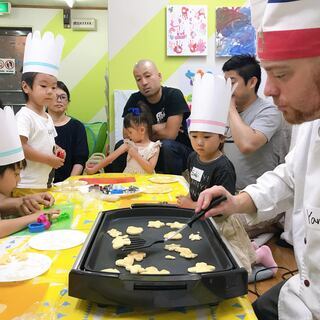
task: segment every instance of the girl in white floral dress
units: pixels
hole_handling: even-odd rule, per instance
[[[150,139],[152,132],[152,121],[151,114],[147,106],[141,103],[137,107],[129,109],[129,113],[125,116],[123,124],[126,134],[129,139],[124,139],[124,143],[117,149],[96,165],[93,165],[88,162],[86,168],[86,174],[93,174],[97,172],[102,168],[108,165],[122,154],[126,152],[128,153],[127,158],[127,165],[123,172],[126,173],[138,174],[149,173],[147,174],[155,173],[155,167],[157,163],[159,155],[161,144],[159,140],[155,142],[151,141]]]

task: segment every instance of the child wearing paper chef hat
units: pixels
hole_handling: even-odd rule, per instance
[[[215,185],[220,185],[225,187],[230,193],[234,194],[235,190],[236,176],[234,167],[230,160],[223,154],[224,134],[226,130],[228,114],[231,97],[231,79],[226,80],[221,76],[215,76],[210,73],[196,74],[194,81],[192,100],[192,106],[190,118],[189,135],[194,152],[188,157],[187,168],[189,175],[190,188],[188,196],[179,196],[177,200],[180,207],[195,209],[199,195],[202,191]],[[276,273],[276,264],[268,247],[254,248],[244,228],[235,216],[230,216],[225,218],[215,218],[221,233],[226,237],[242,265],[246,268],[250,274],[252,270],[251,265],[255,263],[260,263],[267,267],[275,268]]]
[[[40,209],[39,204],[49,206],[53,204],[54,199],[50,194],[46,193],[36,194],[21,198],[11,198],[12,191],[16,186],[19,180],[20,170],[25,168],[26,164],[23,151],[18,133],[13,111],[9,106],[2,109],[0,101],[0,136],[7,138],[0,140],[0,239],[1,238],[22,229],[32,222],[37,222],[38,217],[44,213]],[[59,210],[46,210],[46,214],[52,214],[57,215]],[[17,214],[16,218],[1,220],[5,216]]]
[[[23,195],[41,190],[45,190],[51,187],[54,176],[54,170],[64,165],[64,157],[56,156],[59,154],[64,154],[64,151],[55,144],[55,138],[57,134],[52,119],[45,111],[46,105],[56,96],[57,79],[61,55],[64,42],[63,38],[59,35],[55,38],[51,32],[46,32],[41,39],[40,31],[35,31],[33,34],[29,33],[26,40],[23,65],[22,84],[23,93],[26,99],[26,106],[19,111],[16,116],[18,126],[18,130],[27,162],[27,167],[21,173],[21,179],[14,193],[15,196]]]
[[[190,203],[196,204],[197,199],[200,192],[214,184],[225,186],[231,193],[235,194],[235,183],[236,177],[233,165],[227,157],[222,152],[224,140],[224,135],[227,123],[228,112],[231,96],[231,84],[230,79],[226,80],[221,76],[215,76],[209,72],[202,75],[197,73],[193,83],[192,104],[189,129],[189,135],[194,152],[188,157],[188,168],[190,175]]]

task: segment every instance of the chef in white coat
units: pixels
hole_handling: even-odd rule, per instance
[[[265,95],[272,96],[275,103],[282,112],[286,120],[293,124],[301,124],[295,146],[287,156],[285,163],[280,165],[273,171],[267,172],[257,179],[257,183],[246,187],[238,196],[233,196],[221,187],[213,187],[202,192],[198,200],[197,211],[208,206],[212,198],[225,194],[228,199],[207,213],[206,217],[220,214],[229,215],[236,212],[247,213],[251,224],[268,219],[292,207],[292,225],[294,250],[299,272],[288,280],[277,285],[256,300],[253,307],[258,319],[296,319],[303,320],[320,319],[320,12],[320,0],[251,0],[251,12],[254,26],[257,30],[257,39],[258,55],[267,74]]]

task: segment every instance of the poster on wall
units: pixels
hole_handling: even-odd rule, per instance
[[[183,5],[169,5],[167,8],[167,56],[203,56],[207,55],[208,30],[207,29],[208,25],[207,20],[207,6]]]
[[[215,75],[222,75],[221,67],[212,65],[195,63],[195,65],[193,62],[181,65],[177,70],[170,78],[166,80],[165,85],[171,87],[175,87],[179,88],[182,92],[184,96],[190,110],[191,110],[192,106],[192,95],[194,78],[197,73],[204,74],[202,73],[209,72]],[[189,119],[187,119],[187,123],[189,126]]]
[[[220,7],[216,9],[216,57],[227,57],[242,54],[256,55],[255,36],[255,31],[251,23],[251,17],[250,8],[246,7]]]

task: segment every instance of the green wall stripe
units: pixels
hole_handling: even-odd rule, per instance
[[[106,105],[106,101],[105,90],[106,89],[105,76],[107,68],[107,52],[97,63],[78,83],[71,91],[71,101],[68,109],[68,113],[78,119],[82,121],[87,122],[92,118]]]
[[[95,65],[77,84],[71,91],[71,101],[68,110],[68,114],[84,122],[88,122],[91,119],[106,105],[105,88],[106,87],[105,80],[105,75],[107,67],[107,52]],[[65,42],[62,56],[62,60],[68,56],[73,50],[77,50],[77,47],[88,33],[87,31],[74,31],[71,29],[64,28],[63,23],[63,12],[62,10],[52,18],[41,32],[49,31],[53,32],[55,35],[60,34],[64,37]]]
[[[61,8],[61,12],[60,12],[50,21],[49,22],[43,30],[43,32],[48,31],[52,31],[55,35],[60,34],[64,37],[65,42],[62,55],[62,59],[64,59],[82,40],[88,33],[89,32],[83,31],[73,31],[72,29],[64,28],[63,23],[63,11]]]
[[[156,62],[162,74],[164,80],[177,69],[177,67],[185,62],[186,58],[180,57],[176,59],[167,59],[165,52],[165,31],[164,27],[165,15],[165,10],[161,8],[161,11],[135,35],[119,53],[110,61],[109,68],[110,79],[109,112],[109,119],[111,119],[109,126],[110,131],[114,131],[114,100],[113,91],[116,89],[136,89],[136,84],[132,74],[132,70],[134,63],[141,59],[146,58],[150,59]]]

